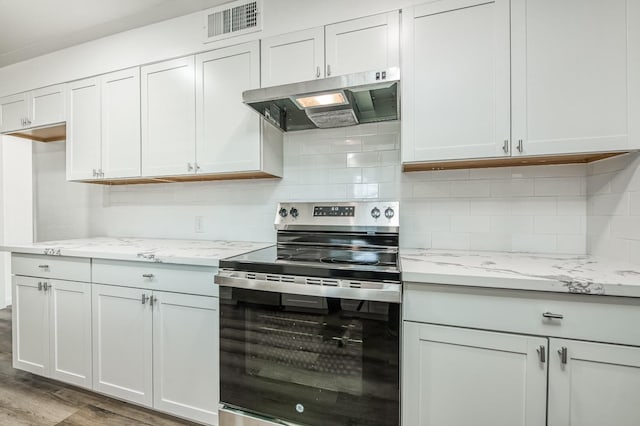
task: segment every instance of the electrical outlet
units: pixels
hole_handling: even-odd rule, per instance
[[[203,233],[204,231],[204,224],[203,217],[201,216],[195,216],[195,220],[194,229],[196,233]]]

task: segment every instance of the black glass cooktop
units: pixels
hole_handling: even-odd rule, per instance
[[[219,261],[220,268],[225,268],[251,272],[287,275],[297,275],[327,278],[334,278],[357,279],[379,281],[400,281],[397,250],[381,247],[356,247],[281,245],[276,245]]]

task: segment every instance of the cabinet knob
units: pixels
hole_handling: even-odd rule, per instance
[[[520,139],[519,138],[517,148],[520,153],[523,153],[523,141],[524,140]]]
[[[188,171],[193,171],[193,167],[191,163],[189,162],[188,161],[187,166]]]
[[[149,298],[149,296],[147,296],[147,295],[143,293],[141,298],[141,302],[143,305],[146,304],[146,303]]]
[[[561,363],[564,365],[566,365],[568,361],[568,351],[567,347],[562,346],[558,351],[559,357],[560,355]]]
[[[42,291],[43,287],[43,283],[42,282],[38,282],[38,291]]]
[[[545,363],[546,361],[546,348],[544,345],[540,345],[537,349],[537,350],[539,357],[540,363]]]
[[[509,152],[509,140],[505,139],[503,145],[503,150],[507,155]]]
[[[44,282],[43,285],[43,289],[45,292],[49,290],[50,286],[48,282]]]

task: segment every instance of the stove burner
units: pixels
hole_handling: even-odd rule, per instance
[[[320,259],[321,263],[346,264],[352,265],[371,266],[377,265],[380,263],[378,259],[366,260],[359,260],[349,257],[324,257]]]

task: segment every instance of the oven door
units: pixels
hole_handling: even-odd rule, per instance
[[[222,404],[268,418],[305,425],[346,425],[391,426],[399,424],[399,340],[400,304],[328,297],[290,294],[240,288],[220,287],[220,391]]]

